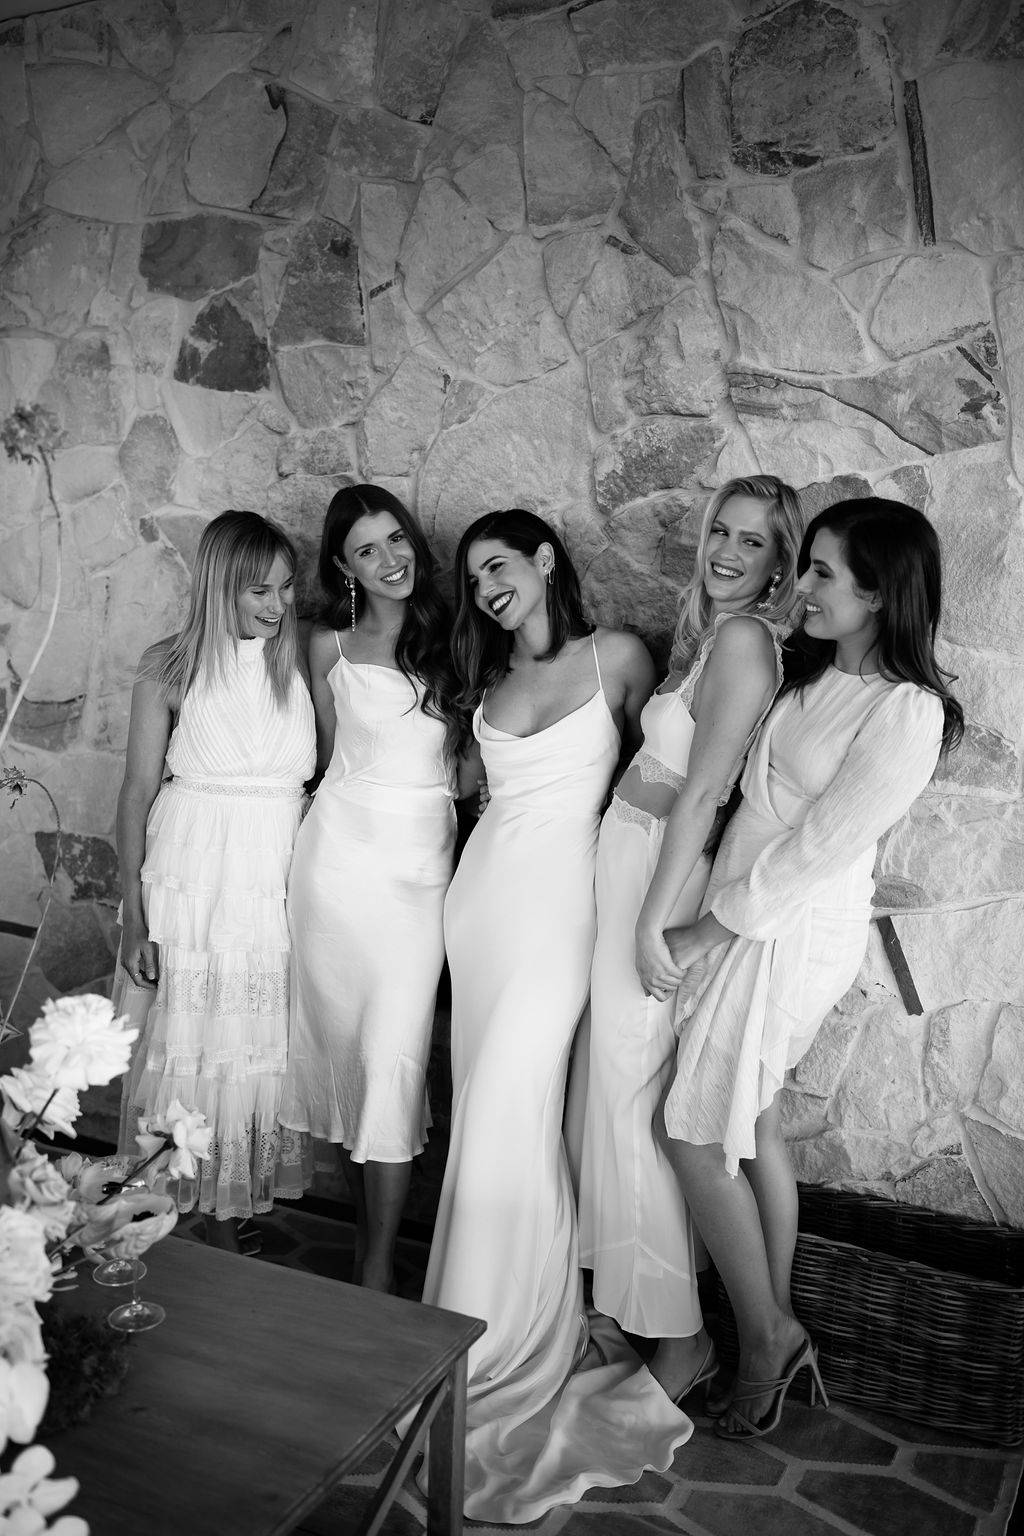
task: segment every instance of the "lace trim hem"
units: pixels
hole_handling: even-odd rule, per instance
[[[655,829],[663,823],[665,817],[657,817],[622,799],[614,793],[609,808],[619,821],[640,826],[648,833]]]
[[[304,791],[302,786],[225,783],[217,781],[185,780],[175,777],[170,782],[175,789],[191,793],[219,795],[248,798],[284,799],[298,801],[303,797]]]
[[[671,769],[643,746],[638,752],[631,766],[638,768],[642,782],[646,784],[666,784],[678,793],[685,781],[685,776]]]

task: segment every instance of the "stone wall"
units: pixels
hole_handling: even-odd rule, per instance
[[[67,990],[109,974],[115,942],[113,824],[133,667],[143,646],[175,627],[203,520],[227,506],[248,506],[277,518],[297,537],[309,575],[321,517],[334,488],[356,478],[381,481],[413,505],[444,556],[469,518],[495,505],[530,504],[564,529],[596,617],[637,627],[662,658],[707,488],[738,472],[774,471],[805,489],[808,509],[873,490],[921,505],[942,532],[948,573],[942,652],[970,716],[967,741],[881,852],[878,897],[902,949],[873,940],[868,962],[786,1090],[786,1115],[802,1177],[892,1192],[897,1199],[1024,1225],[1024,1086],[1022,1082],[1024,551],[1019,480],[1024,452],[1024,17],[1018,0],[588,0],[99,0],[0,28],[0,412],[37,399],[57,411],[68,434],[55,466],[66,519],[65,598],[55,635],[17,720],[10,756],[52,791],[70,834],[36,982]],[[0,462],[0,688],[8,700],[38,640],[53,582],[54,534],[39,474]],[[33,791],[0,821],[4,921],[31,930],[55,845],[48,805]],[[26,939],[4,936],[8,969]],[[910,968],[901,995],[888,955]]]

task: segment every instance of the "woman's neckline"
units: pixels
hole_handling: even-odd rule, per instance
[[[575,716],[588,707],[598,698],[604,699],[603,689],[599,686],[594,694],[578,706],[549,724],[531,732],[522,735],[507,731],[490,723],[487,719],[484,711],[483,702],[480,706],[480,714],[481,722],[491,731],[512,740],[521,741],[531,740],[542,735]]]

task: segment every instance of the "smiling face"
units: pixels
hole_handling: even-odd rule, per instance
[[[477,607],[508,631],[517,630],[534,612],[546,613],[548,572],[553,569],[554,555],[550,544],[541,544],[532,556],[510,548],[500,540],[487,538],[473,542],[467,552],[467,576]]]
[[[278,633],[284,614],[294,601],[294,573],[282,555],[278,553],[264,577],[239,591],[236,601],[239,633],[242,638],[269,637]]]
[[[753,496],[737,494],[728,498],[721,507],[709,531],[704,562],[703,581],[715,614],[746,609],[763,594],[778,564],[777,543],[769,528],[767,503]]]
[[[368,597],[375,596],[392,601],[409,599],[413,592],[416,570],[415,552],[407,534],[393,513],[384,510],[362,516],[352,526],[343,543],[344,560],[335,557],[335,563],[346,577],[353,575]]]
[[[840,654],[865,657],[877,640],[881,601],[878,593],[860,591],[846,562],[843,544],[832,531],[822,528],[815,534],[810,550],[810,564],[798,582],[798,590],[807,600],[803,628],[808,635],[816,639],[834,641],[837,646],[837,661]]]

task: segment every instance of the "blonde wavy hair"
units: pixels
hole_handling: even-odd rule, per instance
[[[201,537],[196,557],[188,611],[181,631],[175,636],[155,674],[165,695],[177,695],[180,702],[199,677],[208,680],[223,675],[227,655],[235,651],[241,637],[237,599],[246,588],[264,582],[276,557],[281,556],[293,574],[297,566],[296,551],[287,535],[275,524],[253,512],[230,510],[209,521]],[[276,702],[283,708],[296,673],[298,650],[295,608],[288,604],[276,634],[266,640],[263,653],[266,670]]]
[[[712,495],[702,520],[693,575],[682,595],[679,616],[671,647],[670,668],[677,669],[686,665],[711,627],[712,605],[704,584],[703,574],[711,531],[724,504],[733,496],[744,495],[765,502],[768,528],[776,543],[777,566],[782,574],[773,589],[770,582],[758,605],[758,613],[772,623],[785,624],[796,601],[797,562],[804,530],[804,517],[798,494],[792,487],[772,475],[755,475],[729,480]]]

